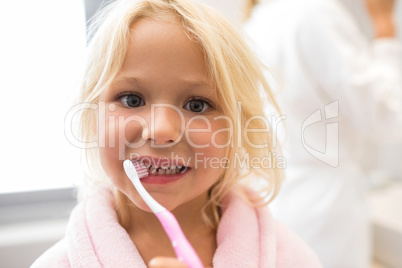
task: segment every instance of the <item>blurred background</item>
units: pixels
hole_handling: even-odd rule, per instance
[[[76,188],[82,181],[82,174],[80,162],[81,150],[74,144],[76,132],[69,127],[76,119],[70,111],[73,105],[77,93],[86,44],[86,23],[101,4],[101,0],[62,0],[12,1],[0,1],[0,31],[2,35],[0,46],[0,97],[2,101],[0,112],[2,126],[0,134],[1,157],[0,180],[0,267],[27,267],[42,253],[62,237],[71,209],[75,206]],[[402,252],[402,144],[374,144],[368,141],[362,141],[367,143],[367,151],[364,160],[371,205],[374,239],[374,256],[373,267],[402,267],[402,256],[396,253]],[[242,0],[198,0],[215,7],[223,13],[232,24],[241,27]],[[352,11],[364,33],[371,39],[373,35],[372,26],[362,0],[340,0]],[[399,38],[402,38],[402,1],[399,1],[395,17],[399,25]]]

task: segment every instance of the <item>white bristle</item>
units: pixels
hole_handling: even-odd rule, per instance
[[[139,178],[143,178],[148,176],[149,174],[147,169],[143,164],[138,162],[134,162],[133,164],[136,170],[139,177]]]

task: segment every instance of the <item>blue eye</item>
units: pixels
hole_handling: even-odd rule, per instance
[[[143,99],[138,95],[129,94],[131,95],[126,95],[121,97],[120,99],[123,105],[130,108],[134,108],[139,107],[145,105],[145,103]]]
[[[200,99],[194,99],[189,101],[185,104],[184,109],[188,110],[195,113],[200,113],[205,111],[211,108],[211,106],[207,101]]]

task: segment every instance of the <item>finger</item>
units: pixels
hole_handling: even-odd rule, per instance
[[[156,257],[152,259],[151,260],[148,265],[149,265],[150,268],[187,268],[187,266],[182,262],[175,258],[167,257]]]

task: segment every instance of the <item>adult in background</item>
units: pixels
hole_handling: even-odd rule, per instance
[[[371,241],[369,223],[369,212],[365,196],[365,179],[359,163],[364,155],[363,139],[371,138],[375,140],[400,139],[402,126],[402,45],[396,38],[396,27],[392,15],[395,5],[395,0],[366,0],[366,5],[372,20],[375,32],[375,40],[368,40],[358,27],[352,15],[338,0],[280,0],[260,3],[248,1],[246,28],[267,66],[277,69],[283,79],[284,83],[279,94],[279,105],[286,116],[287,134],[285,153],[287,161],[286,179],[279,195],[272,205],[273,214],[301,236],[318,254],[325,268],[341,268],[369,267],[371,259]]]

